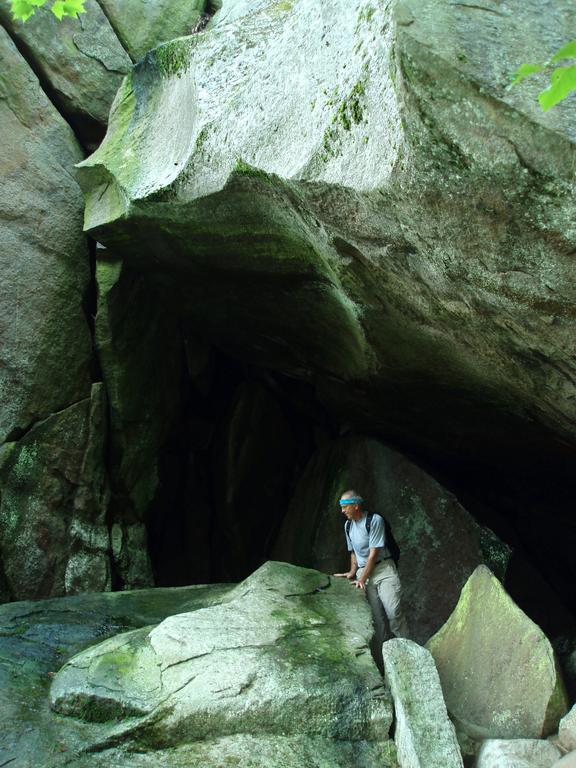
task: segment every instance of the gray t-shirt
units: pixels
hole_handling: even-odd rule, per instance
[[[350,527],[350,535],[346,534],[348,551],[354,551],[359,568],[365,565],[369,555],[370,549],[378,547],[383,549],[379,556],[379,559],[389,556],[389,552],[385,547],[385,528],[383,518],[377,514],[373,514],[371,522],[369,535],[366,530],[366,512],[359,521],[352,520]],[[346,533],[347,521],[344,528]]]

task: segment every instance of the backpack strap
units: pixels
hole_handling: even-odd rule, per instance
[[[368,511],[365,522],[366,531],[369,535],[370,532],[372,519],[374,513]],[[345,530],[346,534],[350,539],[351,520],[347,520],[345,524]]]
[[[372,512],[368,512],[367,514],[365,523],[366,531],[369,535],[370,532],[372,519],[373,518],[373,514]]]

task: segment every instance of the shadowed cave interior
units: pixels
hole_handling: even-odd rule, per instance
[[[380,394],[384,405],[372,421],[360,407],[354,420],[353,403],[319,397],[326,389],[326,380],[309,372],[301,378],[254,364],[252,351],[228,353],[204,339],[198,323],[177,315],[179,340],[173,351],[177,359],[169,389],[177,403],[159,451],[158,486],[147,515],[148,548],[156,585],[160,586],[241,581],[270,557],[284,518],[308,463],[320,445],[350,433],[375,437],[410,458],[450,490],[481,525],[488,526],[512,551],[505,577],[506,590],[552,639],[571,635],[574,630],[575,590],[573,549],[576,529],[571,513],[574,490],[572,451],[535,423],[518,423],[510,416],[486,407],[463,427],[468,404],[454,392],[436,392],[422,383]],[[153,367],[159,341],[140,337],[136,356]],[[125,501],[111,471],[113,495],[108,514],[115,520]],[[165,312],[166,294],[153,290],[159,313]],[[367,499],[369,506],[386,513],[386,499]],[[124,583],[117,570],[113,575],[113,588],[121,589]],[[452,436],[461,427],[468,430],[458,445]],[[108,461],[115,463],[113,439]],[[342,568],[348,563],[342,541]],[[351,387],[351,398],[363,396]]]

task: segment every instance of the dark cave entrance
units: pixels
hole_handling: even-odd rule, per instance
[[[96,328],[103,378],[116,382],[110,407],[112,431],[110,458],[113,497],[109,521],[143,519],[148,533],[148,550],[155,584],[162,586],[240,581],[269,558],[304,471],[321,445],[350,433],[372,437],[403,453],[453,493],[480,524],[488,527],[513,550],[504,584],[511,596],[551,639],[575,635],[576,593],[576,560],[572,555],[576,539],[576,524],[571,513],[574,491],[574,454],[536,425],[516,434],[514,423],[486,424],[487,441],[469,445],[461,455],[445,448],[449,438],[440,430],[434,396],[420,382],[416,391],[406,388],[392,400],[382,395],[390,409],[374,420],[361,391],[353,393],[351,406],[326,397],[326,378],[308,371],[289,375],[251,349],[229,348],[203,328],[202,323],[183,312],[168,275],[143,275],[122,267],[121,276],[99,300]],[[151,502],[139,510],[130,509],[124,474],[142,473],[142,464],[125,470],[122,430],[135,445],[155,429],[157,481]],[[493,433],[513,436],[500,450],[492,449]],[[129,585],[118,568],[114,575],[117,590]],[[436,431],[436,442],[422,443],[419,435]],[[131,310],[137,304],[147,308],[142,318]],[[124,390],[113,377],[119,375],[129,379]],[[154,413],[159,412],[163,430],[154,427]],[[131,403],[123,414],[117,399]],[[111,361],[109,347],[115,347],[117,359]],[[343,567],[348,558],[342,545]],[[140,419],[145,410],[152,421]],[[505,461],[512,444],[517,448]]]
[[[160,462],[160,488],[151,510],[148,524],[149,548],[156,584],[162,586],[238,581],[246,577],[268,559],[282,521],[287,512],[295,487],[319,441],[336,436],[336,425],[314,397],[312,385],[242,363],[213,348],[204,380],[200,386],[185,377],[182,413],[163,451]]]

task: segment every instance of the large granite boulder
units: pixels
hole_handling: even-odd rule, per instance
[[[0,86],[0,126],[3,139],[3,149],[0,160],[0,211],[3,222],[0,252],[0,324],[3,332],[0,350],[0,442],[17,439],[36,422],[89,395],[91,343],[82,303],[89,279],[88,252],[82,230],[82,196],[73,176],[73,165],[82,158],[82,152],[72,132],[45,95],[37,79],[4,30],[0,28],[0,53],[3,77]]]
[[[171,617],[152,630],[148,628],[115,637],[72,658],[55,677],[51,689],[51,705],[58,712],[94,722],[121,719],[99,748],[133,742],[158,748],[243,734],[253,736],[296,736],[359,742],[387,742],[392,716],[391,701],[367,648],[372,631],[369,610],[361,595],[322,573],[270,561],[234,589],[221,605]]]
[[[466,583],[457,606],[445,625],[426,643],[437,665],[448,710],[461,728],[473,738],[508,739],[536,739],[547,736],[557,731],[560,719],[569,705],[551,645],[540,629],[512,601],[499,582],[485,566],[479,566]]]
[[[221,602],[231,587],[221,585],[179,588],[113,592],[9,603],[0,607],[0,762],[20,768],[52,768],[63,765],[85,766],[106,765],[116,768],[135,768],[141,765],[181,766],[186,764],[180,757],[168,753],[143,756],[124,755],[120,750],[106,751],[103,755],[90,753],[90,747],[102,739],[111,725],[86,723],[54,715],[46,705],[52,677],[68,658],[112,635],[157,623],[174,613],[197,610]],[[79,753],[89,751],[86,757]]]
[[[102,384],[95,384],[92,395],[37,423],[18,442],[6,442],[0,448],[0,549],[9,596],[13,599],[25,599],[77,593],[83,591],[102,591],[110,588],[110,544],[106,516],[108,493],[104,464],[104,450],[106,431],[105,399]]]
[[[481,529],[453,495],[408,459],[374,439],[363,437],[347,437],[324,444],[313,457],[298,485],[273,551],[273,557],[330,572],[340,571],[350,563],[344,537],[344,520],[338,504],[339,495],[348,488],[354,488],[363,495],[368,510],[382,514],[389,522],[401,551],[399,568],[403,587],[404,610],[414,639],[424,643],[447,619],[457,602],[462,587],[471,573],[483,560]]]
[[[477,757],[476,768],[550,768],[555,765],[561,754],[560,750],[549,741],[533,739],[517,739],[509,740],[491,739],[483,742]]]
[[[396,718],[395,739],[399,762],[402,768],[463,768],[463,762],[453,724],[449,720],[434,660],[426,649],[407,639],[393,639],[384,643],[382,651],[386,676],[393,698]]]
[[[25,23],[13,20],[8,2],[0,4],[0,22],[9,32],[41,78],[44,88],[74,128],[84,145],[94,149],[104,135],[111,104],[122,79],[130,70],[132,62],[116,35],[105,14],[96,0],[87,0],[85,7],[87,12],[77,19],[67,17],[59,22],[47,7],[38,8],[35,14]]]
[[[539,3],[516,0],[500,14],[442,0],[377,4],[360,0],[257,2],[250,13],[197,35],[162,45],[138,64],[121,88],[105,143],[81,167],[88,230],[144,269],[173,275],[177,303],[213,338],[247,359],[300,376],[317,376],[322,397],[364,428],[379,429],[399,441],[409,436],[418,447],[463,461],[480,456],[492,467],[504,461],[540,462],[545,435],[548,455],[566,457],[565,441],[574,446],[573,276],[573,196],[574,108],[572,100],[545,115],[538,114],[530,87],[508,92],[504,86],[513,62],[538,58],[554,39],[553,27],[568,35],[572,18],[566,0],[554,0],[543,15]]]
[[[88,251],[82,229],[82,197],[73,176],[73,166],[83,155],[69,127],[45,95],[37,79],[4,30],[0,28],[0,53],[2,76],[0,84],[0,130],[4,141],[0,164],[0,214],[3,224],[0,240],[0,325],[2,332],[0,351],[0,599],[32,598],[88,589],[105,590],[110,582],[108,558],[109,541],[105,518],[106,484],[103,470],[105,429],[104,394],[101,386],[91,387],[92,344],[83,306],[90,280]]]
[[[206,11],[209,4],[206,0],[147,0],[98,0],[122,44],[133,60],[137,61],[148,51],[161,43],[192,33]]]

